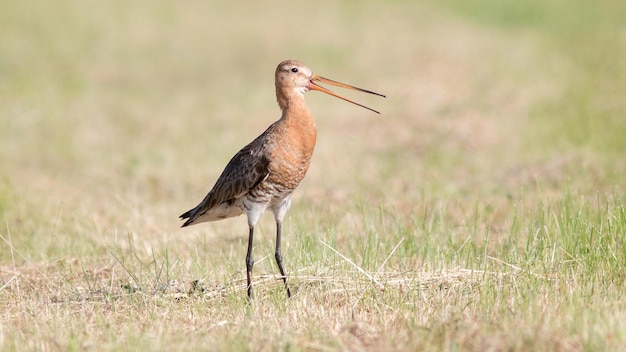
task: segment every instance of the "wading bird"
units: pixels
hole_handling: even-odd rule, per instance
[[[248,300],[252,298],[251,275],[254,263],[252,253],[254,228],[261,215],[268,209],[273,212],[276,223],[276,240],[275,259],[287,291],[288,298],[291,294],[282,261],[281,246],[281,230],[283,219],[290,206],[290,196],[307,172],[316,141],[317,130],[313,116],[305,104],[304,93],[310,90],[317,90],[365,108],[377,113],[379,112],[345,98],[317,84],[319,82],[385,97],[384,95],[331,80],[315,74],[307,67],[298,61],[288,60],[280,63],[275,71],[275,84],[278,105],[282,111],[281,118],[269,126],[267,130],[238,152],[229,162],[211,190],[197,206],[181,215],[180,219],[186,219],[182,227],[199,223],[218,220],[246,214],[248,219],[249,235],[246,259]]]

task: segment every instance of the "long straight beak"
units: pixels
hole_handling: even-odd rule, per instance
[[[359,106],[374,112],[380,114],[380,112],[368,107],[348,99],[334,92],[315,83],[317,81],[329,84],[335,86],[350,89],[383,97],[387,97],[386,96],[375,92],[356,87],[335,81],[313,74],[310,81],[309,89],[314,90],[320,91],[343,100]]]

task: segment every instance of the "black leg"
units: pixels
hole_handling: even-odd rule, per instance
[[[284,282],[287,292],[288,297],[291,297],[291,293],[288,285],[287,284],[287,279],[286,274],[284,270],[282,262],[281,245],[281,233],[282,223],[277,221],[276,249],[275,254],[275,258]]]
[[[253,226],[250,226],[249,231],[249,240],[246,258],[247,280],[247,292],[248,300],[252,300],[252,290],[251,275],[254,264],[254,261],[252,257],[253,236],[254,228]]]

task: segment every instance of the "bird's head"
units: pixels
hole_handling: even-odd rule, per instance
[[[325,78],[313,73],[311,69],[299,62],[294,60],[288,60],[280,63],[276,69],[275,80],[277,91],[290,90],[302,94],[309,90],[317,90],[349,102],[377,113],[379,112],[370,108],[350,100],[319,85],[315,82],[321,82],[339,87],[346,88],[380,96],[385,97],[384,95],[342,83]]]

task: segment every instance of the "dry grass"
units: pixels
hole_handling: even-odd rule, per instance
[[[296,293],[292,300],[284,300],[276,276],[262,275],[255,279],[256,294],[261,298],[250,308],[245,302],[245,283],[243,278],[212,282],[182,282],[172,279],[156,287],[139,287],[132,275],[118,264],[95,266],[85,269],[79,261],[40,265],[16,273],[13,268],[2,268],[3,275],[11,275],[9,297],[14,303],[4,313],[8,317],[17,317],[15,329],[23,334],[11,339],[22,339],[27,343],[20,346],[29,349],[71,349],[116,348],[124,340],[138,339],[135,346],[141,349],[165,349],[162,343],[166,341],[177,349],[204,349],[210,346],[225,348],[242,334],[250,334],[250,340],[237,342],[247,349],[262,350],[295,344],[299,348],[318,350],[350,349],[355,350],[389,348],[389,343],[404,344],[408,341],[394,341],[386,334],[393,332],[404,334],[402,326],[415,319],[426,325],[427,320],[412,315],[422,310],[427,314],[445,314],[440,310],[457,310],[446,301],[457,301],[462,293],[468,300],[486,280],[497,282],[501,285],[511,281],[507,274],[457,268],[435,272],[375,272],[377,280],[383,283],[383,288],[373,286],[370,280],[358,276],[354,271],[328,268],[324,271],[305,269],[293,274],[291,284]],[[415,303],[405,307],[392,304],[396,300],[419,301],[420,308],[414,313]],[[185,341],[182,337],[190,333],[204,336],[202,341],[193,339]],[[140,322],[142,331],[125,331],[125,327]],[[65,329],[56,329],[53,325],[65,321]],[[290,335],[284,335],[275,328],[290,330]],[[257,333],[245,331],[250,327],[260,329]],[[263,347],[264,339],[269,339],[270,346]],[[70,322],[79,320],[82,328]]]
[[[236,3],[117,1],[95,4],[67,0],[51,4],[10,1],[0,4],[0,174],[0,350],[356,350],[578,351],[626,349],[625,307],[626,253],[622,238],[626,231],[623,97],[626,87],[621,4],[570,4],[577,12],[555,1],[518,3],[445,1],[441,3],[331,3],[297,2],[278,6],[270,2]],[[239,218],[180,230],[176,216],[200,200],[229,158],[278,116],[273,89],[273,68],[287,57],[302,60],[320,74],[387,94],[388,98],[352,97],[383,112],[381,117],[318,93],[306,95],[320,131],[311,170],[297,192],[285,225],[284,255],[294,296],[287,300],[273,261],[274,225],[269,217],[262,219],[255,242],[255,304],[249,306],[244,293],[245,220]]]

